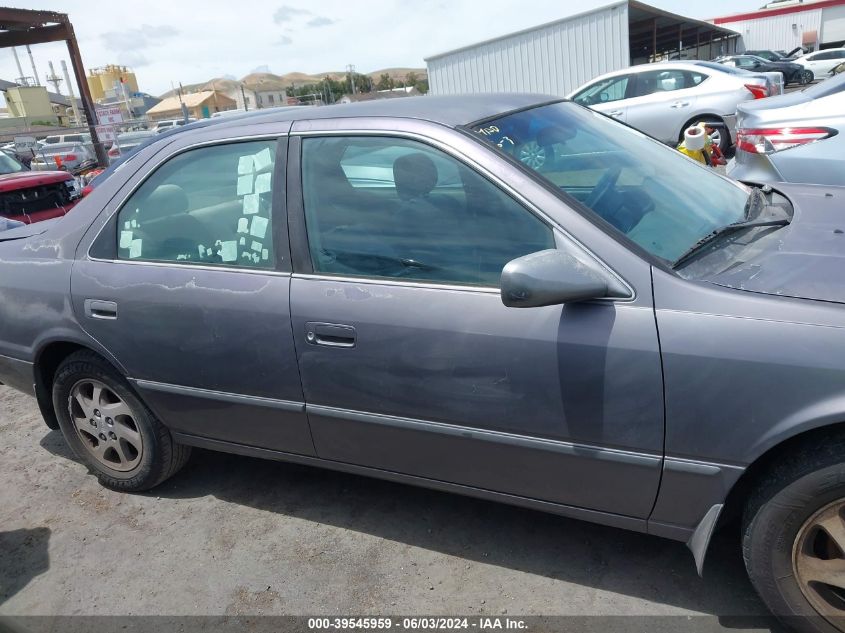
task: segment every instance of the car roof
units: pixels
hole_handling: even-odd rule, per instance
[[[240,126],[247,120],[251,124],[290,121],[323,119],[385,117],[418,119],[437,123],[450,127],[454,127],[493,117],[503,113],[555,101],[561,98],[547,95],[511,93],[490,93],[484,94],[441,96],[419,96],[376,100],[363,102],[316,107],[300,107],[259,110],[225,117],[217,117],[216,129]]]

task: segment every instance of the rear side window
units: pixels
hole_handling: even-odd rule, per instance
[[[253,268],[271,268],[275,265],[271,219],[276,141],[257,141],[222,145],[191,150],[171,159],[153,173],[119,210],[117,231],[118,259],[192,263]]]
[[[637,75],[636,96],[645,96],[656,93],[669,92],[693,87],[701,83],[707,77],[701,73],[673,69],[642,72]]]

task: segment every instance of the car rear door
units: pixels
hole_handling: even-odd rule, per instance
[[[81,243],[72,278],[73,310],[86,331],[112,353],[144,400],[170,429],[180,434],[307,455],[314,453],[306,418],[290,327],[289,306],[290,264],[286,232],[284,174],[288,123],[241,128],[227,137],[211,126],[198,134],[175,135],[163,149],[149,148],[120,168],[111,178],[121,178],[121,169],[138,169],[112,198]],[[110,194],[107,181],[88,200],[92,203]]]
[[[626,100],[628,124],[665,143],[677,143],[680,131],[694,112],[697,98],[697,88],[691,81],[692,73],[674,69],[664,69],[637,73],[633,97]]]
[[[288,202],[295,273],[291,285],[291,315],[308,416],[319,458],[548,502],[642,520],[652,508],[660,474],[663,430],[662,380],[647,265],[601,241],[609,265],[625,267],[630,294],[626,299],[521,310],[504,307],[496,284],[505,260],[555,246],[579,247],[554,224],[563,220],[586,236],[605,235],[517,169],[464,135],[429,124],[409,121],[326,120],[295,123],[290,148]]]

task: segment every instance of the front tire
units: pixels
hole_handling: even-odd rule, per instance
[[[793,628],[804,633],[831,633],[845,630],[845,441],[841,438],[830,438],[812,446],[808,445],[781,461],[748,502],[743,520],[743,551],[746,567],[752,582],[761,597],[775,615],[784,620]]]
[[[148,490],[168,479],[184,466],[190,455],[190,447],[176,444],[168,430],[137,397],[122,376],[109,364],[93,352],[82,351],[71,355],[58,366],[53,385],[53,404],[62,434],[76,455],[97,477],[101,485],[114,490],[132,492]]]
[[[815,78],[813,73],[810,69],[806,69],[799,74],[799,80],[801,85],[807,85],[813,82]]]

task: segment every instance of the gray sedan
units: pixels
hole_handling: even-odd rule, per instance
[[[728,174],[742,181],[759,183],[784,182],[811,183],[845,186],[845,75],[840,75],[800,91],[754,103],[741,104],[738,109],[738,136],[736,156],[728,166]]]
[[[46,145],[38,150],[30,165],[31,169],[37,171],[54,171],[58,169],[73,172],[95,163],[95,159],[91,150],[85,145],[78,143],[56,143]]]
[[[510,503],[687,542],[701,570],[713,529],[739,516],[748,573],[767,605],[804,631],[829,631],[845,614],[845,283],[843,279],[842,188],[787,185],[764,191],[723,178],[641,133],[574,103],[528,94],[414,98],[246,115],[153,141],[124,163],[63,219],[0,232],[0,381],[35,396],[48,427],[60,430],[72,449],[104,486],[129,492],[150,489],[179,472],[194,446],[324,467]],[[526,148],[543,149],[544,161],[523,160]]]

